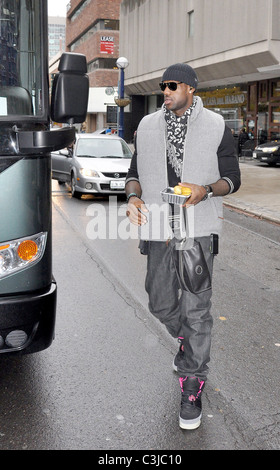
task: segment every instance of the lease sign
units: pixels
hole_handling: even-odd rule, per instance
[[[101,36],[100,47],[100,52],[102,53],[113,54],[114,52],[114,37],[108,36]]]

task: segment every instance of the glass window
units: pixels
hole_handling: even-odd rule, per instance
[[[256,112],[257,108],[257,85],[255,84],[251,84],[253,85],[249,85],[248,90],[248,111],[253,113]]]
[[[193,37],[194,35],[194,12],[193,10],[188,13],[188,35],[189,37]]]
[[[101,138],[92,139],[84,137],[86,138],[80,138],[77,143],[76,154],[77,157],[100,158],[112,157],[123,158],[131,158],[131,153],[129,149],[125,143],[120,140],[116,139],[112,139],[107,137],[103,139]]]
[[[260,100],[264,100],[266,101],[268,97],[267,90],[267,81],[262,81],[260,82],[259,83],[259,98]]]
[[[2,0],[0,6],[0,117],[12,115],[27,115],[29,116],[42,114],[42,85],[41,52],[40,2],[36,0]]]
[[[271,85],[272,87],[272,94],[271,92],[272,97],[280,97],[280,80],[278,79],[279,80],[272,81]]]
[[[119,30],[119,20],[115,20],[105,19],[104,22],[104,29],[111,30]]]
[[[278,106],[273,106],[272,109],[272,116],[271,114],[272,120],[271,118],[272,123],[279,124],[280,122],[280,106],[276,107]]]
[[[80,14],[84,9],[84,8],[90,4],[91,0],[84,0],[84,1],[80,6],[74,13],[71,17],[71,21],[74,21]]]
[[[98,69],[117,69],[116,63],[116,59],[114,58],[107,58],[109,59],[102,58],[98,58],[88,64],[88,73],[92,72]]]

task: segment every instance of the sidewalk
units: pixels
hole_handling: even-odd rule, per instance
[[[241,162],[240,161],[241,177],[241,186],[238,192],[224,197],[224,204],[230,207],[240,210],[244,212],[275,223],[280,224],[280,167],[272,168],[252,165]]]

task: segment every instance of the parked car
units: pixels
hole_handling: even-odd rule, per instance
[[[258,160],[261,162],[267,163],[270,166],[274,166],[278,163],[280,163],[280,138],[279,140],[269,141],[261,145],[259,145],[254,149],[253,154],[253,158]]]
[[[132,152],[124,140],[117,136],[110,136],[82,133],[84,134],[77,134],[75,142],[72,149],[66,149],[51,153],[52,163],[52,178],[57,180],[61,183],[69,183],[71,187],[71,192],[73,197],[80,197],[84,194],[121,194],[125,193],[125,180],[131,162]]]

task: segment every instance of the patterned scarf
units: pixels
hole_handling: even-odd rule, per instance
[[[177,177],[181,179],[183,163],[184,144],[187,128],[188,119],[190,115],[196,104],[196,97],[193,98],[193,103],[185,112],[181,117],[176,116],[173,112],[168,110],[164,104],[163,108],[164,114],[167,126],[167,133],[166,137],[167,147],[167,156],[169,164],[172,166]]]

